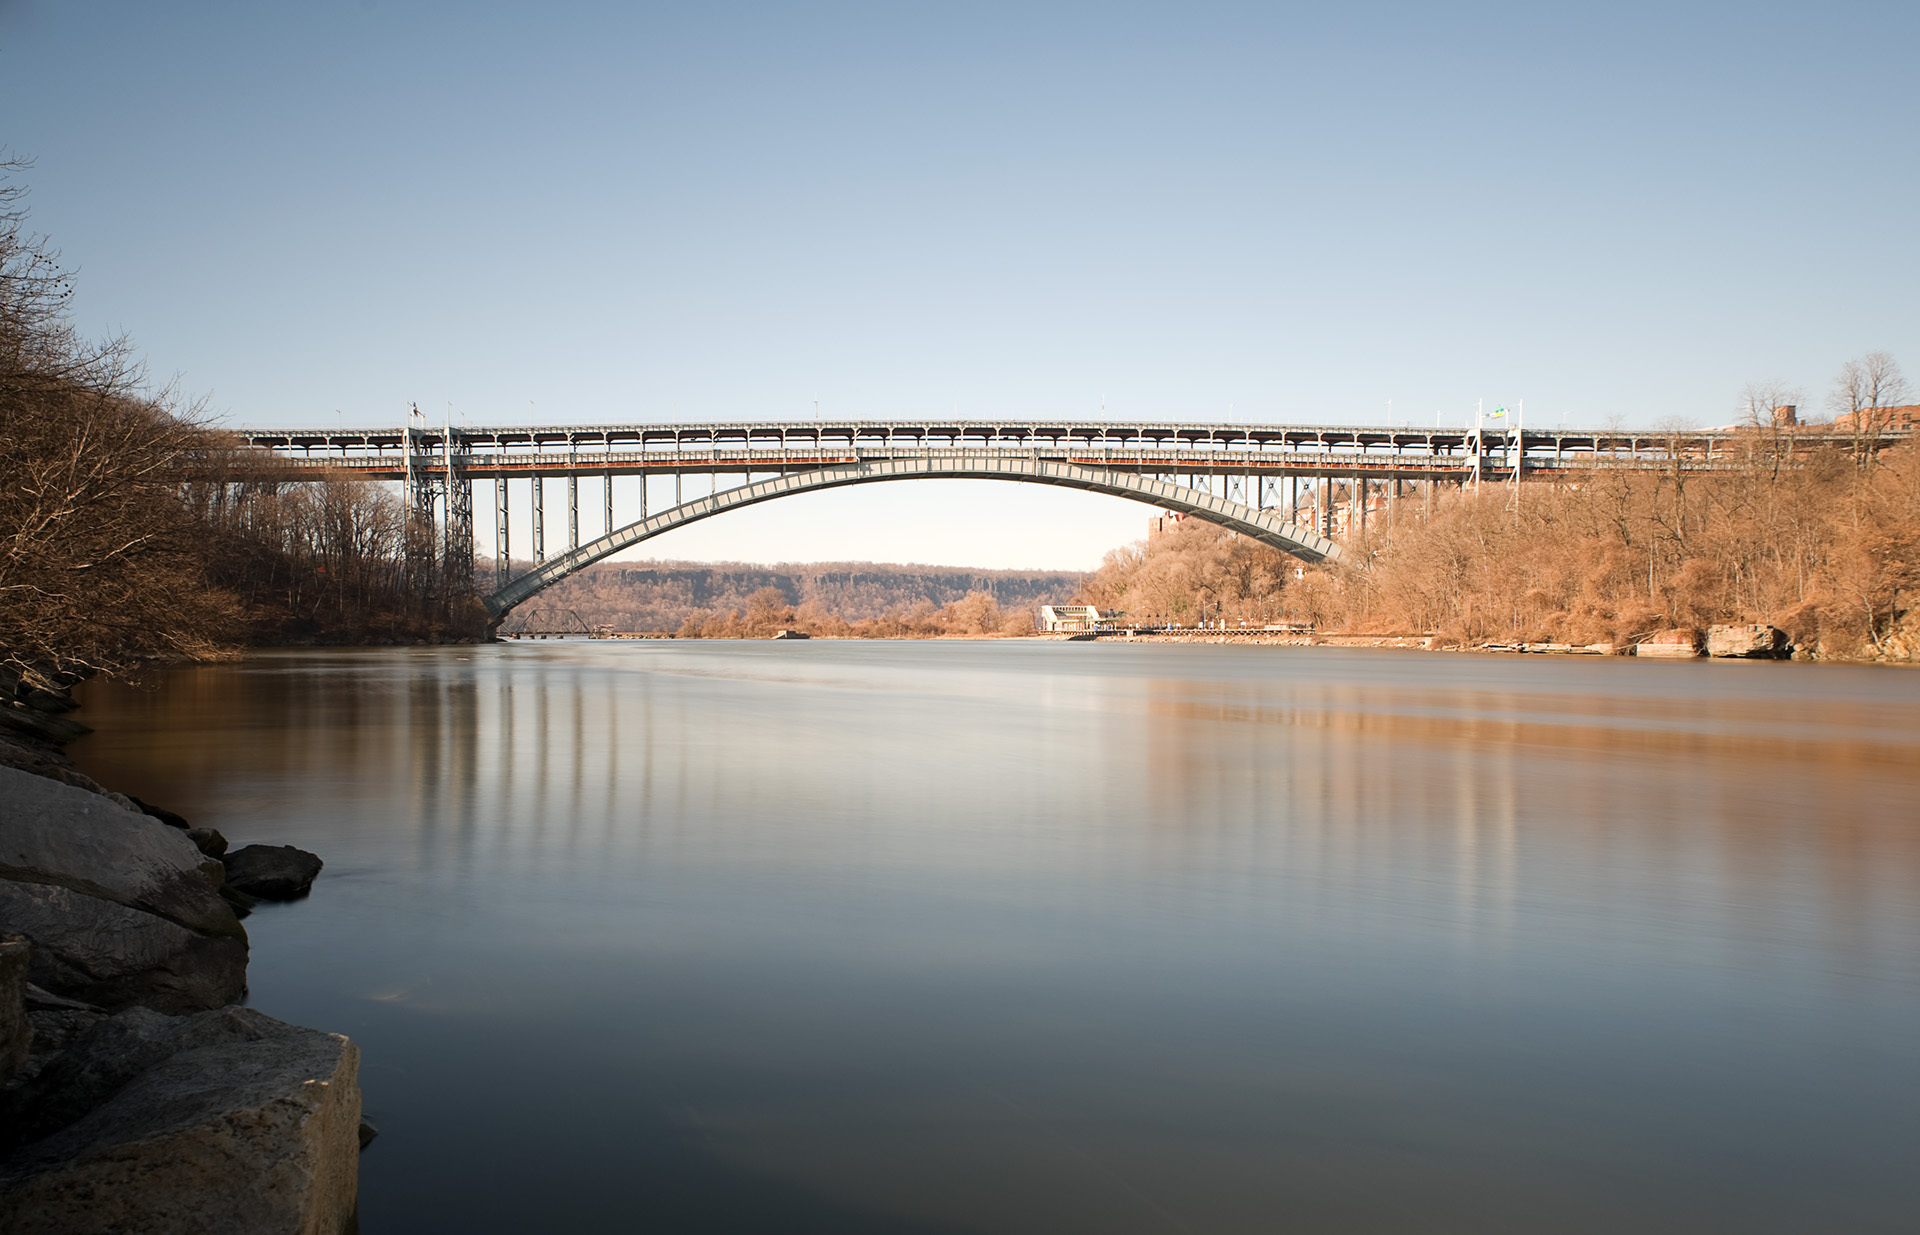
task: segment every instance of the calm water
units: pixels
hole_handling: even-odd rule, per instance
[[[1911,1232],[1920,1228],[1920,674],[1886,669],[1495,658],[1321,649],[814,642],[547,645],[281,654],[168,676],[157,690],[90,689],[78,760],[100,778],[248,841],[294,842],[328,861],[311,899],[253,915],[252,1002],[272,1015],[353,1035],[363,1047],[366,1107],[384,1133],[362,1160],[366,1231],[1067,1232]]]

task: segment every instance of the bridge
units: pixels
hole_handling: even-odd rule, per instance
[[[416,420],[411,427],[238,430],[241,442],[274,455],[291,475],[340,474],[402,482],[410,516],[437,531],[446,562],[473,560],[473,484],[492,481],[496,534],[495,590],[483,599],[495,621],[548,586],[596,561],[677,527],[783,496],[856,484],[916,479],[984,479],[1055,485],[1123,497],[1202,518],[1310,561],[1338,561],[1336,503],[1356,530],[1383,494],[1396,499],[1405,487],[1510,482],[1599,467],[1703,470],[1732,467],[1751,450],[1758,431],[1735,429],[1685,431],[1245,425],[1201,422],[1003,421],[760,422],[435,428]],[[521,480],[531,508],[531,570],[513,577],[509,547],[510,498]],[[599,478],[605,510],[599,534],[582,539],[579,482]],[[547,551],[548,482],[565,484],[566,540],[558,552]],[[615,478],[636,478],[640,518],[616,526],[614,510]],[[1857,446],[1851,433],[1797,430],[1790,449],[1822,445]],[[649,482],[671,480],[672,503],[649,511]],[[709,476],[707,492],[688,496],[688,476]]]

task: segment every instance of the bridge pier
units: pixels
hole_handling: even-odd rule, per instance
[[[495,480],[497,513],[496,534],[496,577],[498,587],[504,587],[510,578],[509,507],[508,480],[503,476]]]
[[[464,588],[473,571],[474,546],[472,497],[473,483],[469,477],[454,472],[449,447],[448,456],[448,491],[444,554],[445,570]]]
[[[543,500],[544,478],[536,474],[531,478],[532,490],[532,533],[531,537],[533,559],[536,565],[543,563],[545,559],[544,548],[544,511]]]

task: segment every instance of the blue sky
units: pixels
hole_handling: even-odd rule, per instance
[[[164,6],[0,0],[0,144],[30,157],[33,219],[81,270],[76,317],[89,332],[130,331],[154,369],[238,424],[393,423],[409,401],[482,423],[783,417],[960,415],[1117,417],[1385,421],[1464,423],[1476,399],[1525,401],[1530,421],[1725,423],[1745,382],[1780,378],[1820,397],[1843,360],[1876,349],[1919,367],[1920,97],[1912,89],[1920,5],[870,5],[444,6],[388,3]],[[1022,486],[885,485],[781,502],[660,538],[648,554],[757,560],[874,557],[979,565],[1084,566],[1141,530],[1144,507]]]

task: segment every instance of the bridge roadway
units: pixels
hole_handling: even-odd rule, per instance
[[[1508,457],[1520,449],[1526,471],[1590,467],[1600,460],[1627,465],[1669,466],[1676,456],[1690,466],[1713,466],[1754,440],[1754,431],[1734,428],[1667,432],[1649,430],[1416,428],[1405,426],[1250,425],[1203,423],[885,421],[833,423],[763,421],[727,423],[457,427],[451,433],[455,467],[478,479],[579,472],[622,475],[763,470],[845,463],[857,458],[924,457],[931,451],[997,452],[1161,473],[1224,474],[1273,473],[1346,477],[1361,471],[1383,478],[1460,480],[1476,467],[1509,469]],[[404,478],[406,431],[397,427],[238,430],[245,444],[268,450],[295,464],[394,479]],[[448,434],[438,426],[422,426],[412,432],[413,453],[444,458]],[[1796,444],[1854,443],[1848,434],[1802,430],[1792,436]]]
[[[416,423],[415,427],[238,430],[242,443],[274,454],[293,475],[327,473],[403,482],[414,517],[439,528],[447,561],[472,558],[472,483],[495,481],[497,590],[485,600],[496,618],[564,576],[654,535],[721,512],[803,491],[885,480],[971,478],[1060,485],[1116,495],[1196,515],[1312,561],[1338,561],[1334,509],[1340,502],[1363,524],[1376,484],[1503,481],[1601,467],[1708,470],[1736,466],[1758,438],[1755,430],[1729,429],[1687,431],[1268,425],[1186,422],[761,422],[439,428]],[[533,570],[512,578],[508,543],[511,481],[530,481]],[[568,549],[550,558],[546,551],[545,482],[567,481]],[[580,478],[603,478],[604,534],[582,541],[579,514]],[[640,477],[640,519],[623,526],[614,524],[614,477]],[[646,479],[672,476],[675,494],[671,508],[648,514]],[[1857,445],[1851,435],[1800,429],[1787,438],[1794,446]],[[682,476],[713,475],[712,492],[686,500]],[[1297,524],[1304,482],[1313,526]],[[724,474],[739,475],[738,485],[719,487]]]

